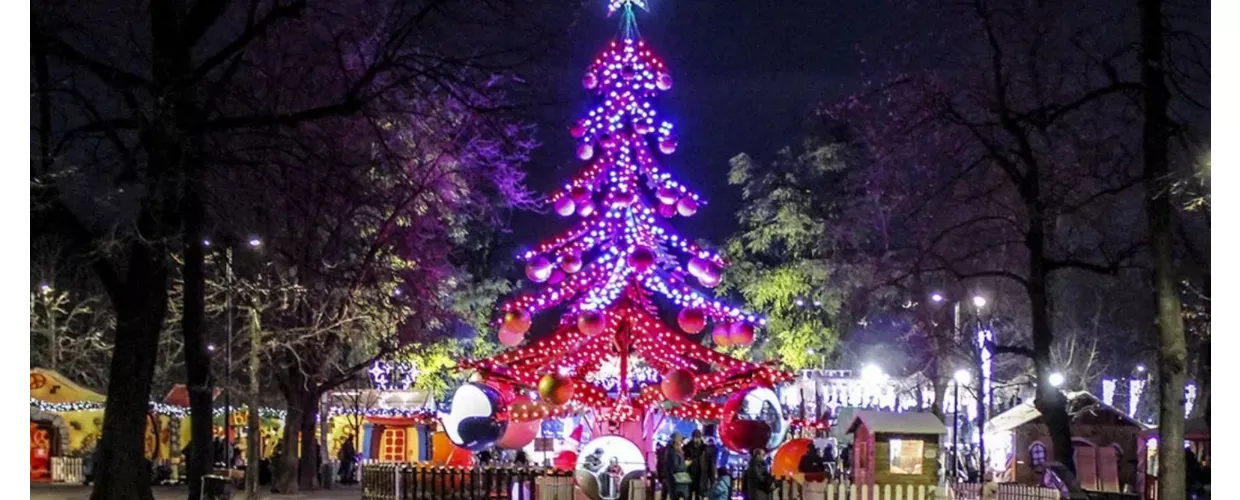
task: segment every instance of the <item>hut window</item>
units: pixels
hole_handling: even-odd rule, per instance
[[[1030,462],[1032,466],[1044,466],[1046,462],[1047,449],[1046,449],[1045,445],[1040,442],[1035,442],[1029,447],[1030,455]]]
[[[890,472],[893,474],[923,474],[923,460],[924,442],[920,440],[907,440],[893,439],[889,441],[890,457]]]

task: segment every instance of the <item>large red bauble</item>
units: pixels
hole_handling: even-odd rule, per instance
[[[705,327],[706,318],[704,313],[701,309],[695,308],[688,308],[682,310],[678,315],[678,324],[683,331],[690,334],[695,334],[701,332]]]
[[[567,403],[572,400],[575,389],[573,381],[567,377],[556,373],[547,373],[540,380],[538,387],[539,394],[544,401],[554,406],[560,406]]]
[[[676,215],[677,211],[675,205],[671,204],[660,204],[658,212],[662,217],[666,218],[670,218]]]
[[[688,263],[687,267],[690,274],[696,277],[701,276],[706,268],[711,265],[709,261],[700,257],[693,257]]]
[[[577,213],[582,217],[588,217],[592,215],[595,211],[595,204],[591,201],[587,200],[583,202],[578,204]]]
[[[645,247],[637,247],[628,257],[628,264],[633,267],[636,273],[640,275],[646,272],[656,264],[656,256],[653,250]]]
[[[574,253],[566,255],[562,258],[560,266],[563,271],[569,273],[575,273],[580,270],[583,265],[580,255]]]
[[[675,189],[668,187],[664,187],[657,190],[656,196],[663,204],[675,204],[679,198],[679,194]]]
[[[498,338],[501,344],[508,347],[514,347],[520,345],[525,336],[523,332],[515,332],[502,327],[498,333]]]
[[[555,212],[560,215],[566,217],[571,216],[577,209],[575,201],[569,196],[564,196],[556,200],[554,207]]]
[[[771,436],[771,428],[766,422],[755,420],[740,420],[734,419],[720,425],[719,432],[721,440],[726,447],[735,452],[747,452],[754,449],[765,448]]]
[[[606,317],[602,312],[596,311],[587,311],[582,313],[578,318],[578,329],[584,334],[592,336],[602,333],[606,328],[607,324]]]
[[[582,160],[588,160],[592,158],[594,154],[594,149],[592,145],[588,144],[580,144],[577,150],[577,156]]]
[[[526,268],[526,275],[530,280],[541,283],[547,280],[550,276],[552,268],[551,262],[545,256],[539,255],[529,259]]]
[[[571,471],[575,468],[578,457],[576,452],[570,450],[566,450],[559,453],[555,458],[553,462],[554,467],[558,470],[565,471]]]
[[[755,336],[755,328],[751,323],[739,321],[732,324],[730,330],[730,340],[733,345],[747,346],[753,343]]]
[[[799,465],[802,458],[807,452],[809,447],[813,442],[809,439],[794,439],[786,442],[779,447],[774,454],[772,461],[772,474],[777,478],[792,478],[799,470]]]
[[[531,323],[531,316],[529,312],[525,310],[516,310],[506,312],[502,323],[502,329],[514,333],[523,335],[529,330]]]
[[[731,338],[730,325],[726,323],[716,323],[712,330],[712,338],[717,346],[724,347],[732,345]]]
[[[677,203],[676,208],[680,216],[689,217],[695,214],[699,207],[697,201],[688,197],[680,199]]]
[[[677,369],[665,375],[661,386],[662,392],[668,400],[679,402],[684,402],[692,398],[696,391],[695,375],[691,372],[685,369]]]
[[[504,433],[500,439],[496,442],[496,446],[503,449],[519,449],[524,447],[534,440],[541,423],[540,419],[526,422],[516,422],[509,420]],[[529,397],[523,395],[519,395],[511,399],[509,406],[511,408],[517,405],[527,405],[531,403]]]
[[[582,187],[576,187],[571,190],[569,194],[575,202],[579,205],[591,202],[592,200],[592,194],[590,190]]]

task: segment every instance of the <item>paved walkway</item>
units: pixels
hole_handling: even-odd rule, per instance
[[[91,492],[90,488],[82,485],[47,484],[35,484],[30,487],[30,500],[88,500]],[[272,494],[269,490],[262,493],[262,498],[274,500],[360,500],[361,492],[359,486],[343,487],[337,485],[331,490],[324,490],[301,493],[294,495],[280,495]],[[188,492],[186,487],[167,486],[153,487],[154,495],[156,500],[186,500]],[[234,493],[233,500],[245,500],[244,492]]]

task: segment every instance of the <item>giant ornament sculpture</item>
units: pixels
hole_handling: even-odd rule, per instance
[[[499,418],[503,410],[502,398],[498,391],[488,386],[478,383],[468,383],[458,388],[452,399],[449,413],[441,417],[441,423],[449,439],[454,445],[475,452],[489,448],[505,433],[506,421]]]
[[[770,388],[756,387],[733,395],[724,405],[719,430],[721,440],[726,447],[735,452],[747,452],[757,448],[772,449],[781,444],[787,432],[788,424],[783,414],[781,405],[776,394]]]

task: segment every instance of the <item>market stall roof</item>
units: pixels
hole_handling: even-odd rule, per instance
[[[855,413],[853,419],[847,428],[847,433],[853,433],[861,422],[873,433],[906,434],[946,434],[946,427],[940,419],[931,413],[919,412],[906,412],[902,413],[883,411],[863,410]]]
[[[163,400],[165,404],[173,405],[188,408],[190,405],[188,389],[184,384],[175,384],[167,394]],[[221,394],[222,390],[219,387],[212,389],[212,398],[213,400]]]
[[[1095,396],[1086,391],[1065,392],[1068,405],[1068,413],[1073,418],[1088,411],[1104,411],[1115,415],[1118,419],[1142,429],[1146,429],[1146,426],[1128,417],[1126,413],[1102,402]],[[1036,409],[1033,401],[1025,401],[991,419],[985,426],[986,433],[1008,431],[1041,417],[1040,411]]]
[[[58,372],[42,368],[32,368],[30,372],[30,388],[31,398],[51,403],[65,403],[86,402],[101,403],[105,401],[105,396],[77,384]]]

